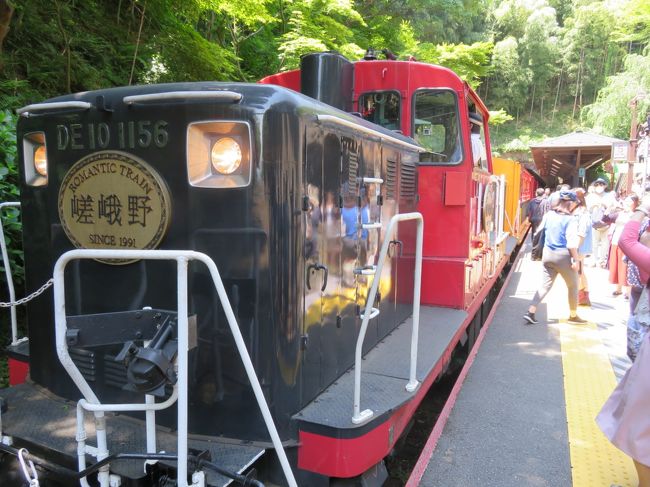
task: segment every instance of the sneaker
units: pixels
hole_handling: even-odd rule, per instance
[[[523,317],[526,322],[528,322],[525,324],[537,324],[540,323],[536,320],[535,315],[534,313],[527,312]]]
[[[568,323],[577,324],[583,324],[588,323],[588,321],[583,319],[576,315],[568,318]]]

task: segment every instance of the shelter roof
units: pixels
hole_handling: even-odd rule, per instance
[[[579,168],[588,169],[594,165],[608,161],[611,156],[612,144],[616,142],[627,142],[623,140],[593,133],[576,131],[568,134],[546,140],[538,144],[531,145],[530,147],[537,170],[544,178],[550,179],[560,177],[566,181],[577,176]]]

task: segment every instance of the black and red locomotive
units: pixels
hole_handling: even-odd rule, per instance
[[[37,289],[54,275],[56,261],[73,249],[106,249],[107,255],[71,261],[57,284],[61,294],[56,301],[49,291],[27,303],[29,380],[2,391],[2,443],[5,480],[17,474],[10,459],[27,446],[43,485],[227,485],[230,481],[298,485],[381,485],[386,475],[383,461],[409,426],[413,413],[434,380],[443,373],[456,347],[471,346],[495,296],[493,289],[517,242],[503,231],[504,181],[492,174],[487,109],[469,86],[447,69],[411,61],[379,61],[371,55],[355,64],[332,52],[303,57],[301,70],[268,77],[259,84],[205,82],[116,88],[59,97],[21,109],[17,136],[21,166],[21,197],[27,291]],[[407,389],[416,257],[416,223],[410,220],[387,232],[392,217],[420,211],[424,220],[421,323],[417,359],[417,387]],[[353,417],[353,372],[356,344],[372,280],[379,282],[363,346],[362,401],[374,414],[362,419]],[[215,262],[228,304],[216,293],[214,275],[204,263],[188,259],[186,291],[177,279],[175,262],[137,257],[138,251],[196,252]],[[146,395],[148,404],[169,402],[171,407],[151,413],[107,410],[106,414],[76,413],[78,400],[103,404],[142,404]],[[251,382],[257,382],[286,455],[272,441]],[[105,430],[105,449],[90,446],[93,427]],[[65,299],[63,343],[53,323]],[[247,353],[243,353],[231,328],[233,314]],[[481,144],[471,143],[471,124],[477,125]],[[248,355],[257,378],[252,381],[242,355]],[[380,248],[386,242],[391,251],[379,262]],[[110,250],[133,250],[117,259]],[[20,367],[21,354],[14,351],[13,367]],[[187,353],[187,364],[179,369],[179,357]],[[188,434],[177,423],[183,414]]]

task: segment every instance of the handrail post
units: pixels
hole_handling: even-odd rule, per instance
[[[398,222],[409,220],[418,220],[418,228],[417,232],[414,285],[414,295],[409,380],[406,386],[407,391],[412,392],[416,390],[419,384],[416,378],[417,350],[419,327],[419,314],[421,279],[422,246],[423,242],[423,222],[422,215],[418,212],[396,214],[389,221],[378,259],[378,263],[371,288],[368,295],[362,322],[357,340],[355,352],[353,407],[353,415],[351,419],[354,424],[361,424],[367,422],[373,415],[373,411],[369,409],[360,411],[360,394],[362,350],[369,320],[377,314],[372,314],[372,308],[380,281],[381,273],[390,241],[387,237],[392,234],[393,229]]]
[[[177,426],[178,444],[177,480],[179,487],[187,487],[188,432],[188,355],[189,349],[188,336],[189,332],[188,315],[188,293],[187,282],[188,260],[185,256],[177,257],[177,294],[178,300],[177,304],[178,314],[178,367],[179,373],[184,374],[178,381],[178,422]]]
[[[0,214],[0,244],[7,283],[10,302],[14,303],[16,299],[15,296],[15,291],[11,269],[11,264],[8,255],[6,242],[4,232],[4,222]],[[12,304],[10,308],[11,322],[12,340],[11,344],[14,345],[19,341],[18,339],[16,305]],[[4,202],[0,204],[0,213],[4,208],[11,207],[20,207],[20,202]]]
[[[196,251],[79,249],[69,251],[60,256],[54,267],[54,292],[56,343],[57,353],[60,361],[84,397],[79,402],[84,409],[91,410],[103,418],[104,411],[158,410],[167,407],[178,399],[178,476],[179,486],[186,487],[187,462],[188,410],[187,400],[188,394],[188,314],[187,269],[189,260],[196,260],[205,264],[210,273],[229,325],[236,345],[281,465],[289,487],[298,487],[255,370],[215,263],[209,256]],[[73,259],[118,259],[131,260],[140,259],[177,261],[178,333],[178,382],[175,388],[179,392],[163,403],[145,404],[101,404],[97,397],[69,355],[65,335],[67,327],[65,306],[64,273],[66,264]],[[101,487],[109,487],[106,479]]]
[[[417,355],[419,332],[419,318],[421,294],[422,255],[423,249],[423,221],[421,217],[417,221],[416,254],[415,261],[414,284],[414,296],[412,326],[411,351],[410,374],[409,381],[405,389],[409,392],[415,391],[419,384],[416,378]]]

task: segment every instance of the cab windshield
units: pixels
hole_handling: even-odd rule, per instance
[[[427,90],[417,92],[414,96],[413,133],[415,139],[432,153],[431,163],[454,164],[461,162],[462,156],[457,100],[453,92],[446,90]]]

